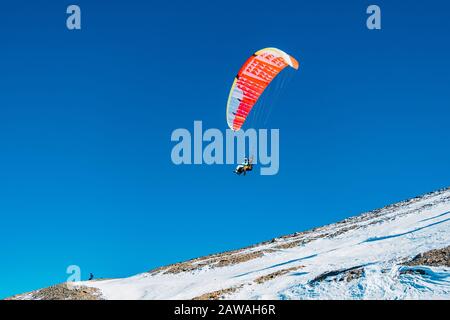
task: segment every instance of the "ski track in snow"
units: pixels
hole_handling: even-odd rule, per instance
[[[450,245],[450,191],[448,189],[348,219],[342,222],[318,228],[308,233],[284,238],[277,238],[273,243],[265,243],[251,248],[243,249],[243,253],[268,249],[277,250],[273,252],[265,252],[263,256],[255,259],[224,267],[204,266],[197,270],[173,274],[155,273],[144,273],[128,278],[79,283],[83,285],[99,288],[106,299],[191,299],[206,293],[238,286],[243,286],[223,298],[230,299],[450,299],[450,269],[445,267],[403,267],[402,262],[428,250],[442,248]],[[359,278],[349,281],[336,281],[339,275],[330,276],[318,282],[311,281],[326,272],[353,268],[362,265],[363,271]],[[300,266],[304,266],[265,282],[255,283],[256,278],[281,270]],[[288,249],[274,249],[275,246],[300,239],[312,241]],[[419,269],[421,273],[406,273],[401,271]],[[342,228],[351,228],[347,232]]]

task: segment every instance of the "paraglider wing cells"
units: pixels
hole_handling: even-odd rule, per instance
[[[265,48],[257,52],[244,63],[234,80],[229,96],[227,104],[227,122],[231,130],[237,131],[241,128],[254,105],[255,105],[261,95],[274,78],[288,65],[297,70],[299,66],[297,61],[286,53],[276,48]]]

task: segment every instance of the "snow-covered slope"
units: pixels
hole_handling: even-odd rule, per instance
[[[309,299],[450,299],[450,188],[392,205],[316,229],[279,238],[244,249],[205,257],[161,268],[128,278],[79,283],[96,291],[106,299]]]

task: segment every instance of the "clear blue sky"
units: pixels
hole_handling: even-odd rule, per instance
[[[382,9],[382,31],[369,31],[365,26],[367,1],[229,1],[223,2],[169,1],[165,4],[131,0],[107,2],[75,1],[82,9],[82,31],[72,32],[65,28],[67,2],[43,1],[14,1],[0,4],[0,298],[64,281],[68,264],[80,265],[85,279],[91,271],[98,277],[126,277],[158,266],[202,255],[236,248],[331,222],[449,185],[450,178],[450,89],[449,2],[431,0],[420,4],[414,1],[375,1]],[[194,120],[203,120],[204,126],[226,129],[225,106],[231,82],[243,61],[256,50],[273,45],[295,56],[302,65],[273,107],[268,128],[280,128],[281,150],[280,174],[268,177],[251,174],[244,178],[233,175],[230,166],[174,166],[170,160],[172,130],[181,127],[191,128]]]

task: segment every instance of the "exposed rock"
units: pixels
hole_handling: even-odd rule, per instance
[[[262,276],[255,279],[254,282],[261,284],[267,281],[273,280],[274,279],[278,277],[297,270],[302,268],[305,266],[295,266],[297,267],[293,267],[281,270]]]
[[[69,283],[64,283],[52,286],[29,293],[22,294],[11,297],[5,300],[22,300],[25,296],[27,299],[38,300],[103,300],[100,290],[96,288],[87,287],[85,286],[73,285]]]
[[[295,241],[291,241],[276,245],[274,248],[279,249],[287,249],[299,246],[302,242],[302,240],[297,240]]]
[[[215,266],[218,267],[222,267],[236,264],[241,263],[255,259],[263,256],[264,255],[262,251],[255,251],[253,252],[245,253],[232,255],[230,256],[225,256],[221,258]]]
[[[326,272],[318,276],[309,282],[310,284],[314,284],[330,279],[328,280],[341,281],[345,281],[349,282],[353,280],[357,279],[363,276],[364,275],[364,271],[363,266],[357,266],[349,268],[337,270]]]
[[[252,260],[261,257],[266,253],[273,252],[273,249],[266,249],[264,250],[247,252],[245,253],[233,253],[225,254],[227,253],[220,254],[208,259],[194,259],[186,262],[170,265],[166,267],[160,268],[155,269],[150,271],[151,274],[156,274],[160,272],[167,274],[175,274],[183,272],[189,272],[200,269],[204,267],[208,266],[212,268],[216,268],[228,266]]]
[[[342,279],[340,279],[340,281],[344,280],[347,282],[351,282],[352,280],[356,280],[360,278],[364,275],[364,269],[362,268],[357,268],[359,269],[355,269],[347,271],[344,275]]]
[[[223,299],[225,295],[233,293],[243,287],[243,285],[239,285],[241,286],[237,286],[224,289],[208,293],[195,297],[191,300],[216,300]]]
[[[431,250],[420,254],[415,257],[411,260],[403,264],[405,265],[410,266],[416,266],[420,265],[429,266],[443,266],[450,267],[450,246],[440,249]]]
[[[408,269],[400,270],[400,274],[409,274],[418,275],[416,274],[421,275],[426,275],[426,271],[425,270],[413,268],[414,269]]]

